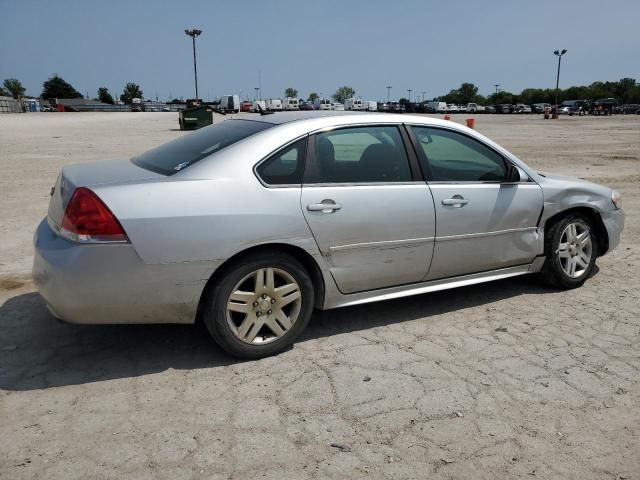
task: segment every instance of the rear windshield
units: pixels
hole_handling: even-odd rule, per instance
[[[143,168],[166,175],[171,175],[196,163],[200,160],[234,143],[273,126],[272,124],[258,121],[240,120],[229,120],[203,128],[195,132],[169,142],[132,158],[133,163]]]

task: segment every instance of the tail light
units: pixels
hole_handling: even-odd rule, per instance
[[[60,233],[64,237],[77,242],[127,242],[128,239],[124,230],[115,216],[96,194],[87,188],[82,187],[75,190],[66,208]]]

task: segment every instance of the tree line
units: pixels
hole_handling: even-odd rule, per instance
[[[504,90],[485,96],[478,93],[478,87],[472,83],[464,82],[459,88],[451,90],[448,94],[434,98],[433,100],[454,104],[476,103],[481,104],[515,104],[554,103],[556,90],[551,88],[544,89],[536,88],[526,88],[517,94]],[[598,81],[582,86],[574,86],[558,90],[558,101],[578,99],[594,100],[600,98],[616,98],[621,103],[640,103],[640,85],[634,78],[623,78],[617,81]],[[57,73],[43,83],[43,89],[40,97],[44,99],[55,98],[83,98],[83,95],[61,77]],[[0,88],[0,96],[11,96],[17,99],[25,96],[25,89],[20,81],[14,78],[6,78]],[[143,98],[143,92],[140,86],[133,82],[128,82],[119,97],[120,101],[126,104],[131,104],[133,98]],[[341,86],[332,96],[334,101],[342,103],[348,98],[355,97],[356,90],[349,86]],[[107,87],[100,87],[94,100],[98,100],[108,104],[114,104],[115,100]],[[298,98],[298,90],[292,87],[285,89],[285,97]],[[308,95],[307,100],[313,102],[319,96],[316,92],[312,92]],[[403,98],[400,103],[408,103],[409,99]]]
[[[487,96],[479,95],[477,86],[472,83],[464,83],[457,89],[452,90],[447,94],[433,99],[437,101],[441,101],[454,104],[460,104],[475,103],[487,105],[498,104],[514,104],[555,103],[556,90],[552,88],[543,89],[537,88],[527,88],[516,94],[508,91],[502,90]],[[634,78],[623,78],[617,81],[598,81],[582,86],[574,86],[558,90],[558,102],[569,100],[593,100],[601,98],[616,98],[621,104],[634,103],[640,104],[640,85]]]
[[[65,99],[82,98],[85,97],[71,85],[58,75],[55,74],[43,83],[43,90],[39,97],[46,100],[53,98]],[[25,96],[26,91],[22,84],[18,79],[12,78],[4,79],[3,85],[0,89],[0,96],[10,96],[17,99]],[[143,92],[139,85],[130,81],[124,88],[119,100],[126,104],[131,104],[133,98],[143,98]],[[115,101],[108,88],[104,87],[100,87],[97,92],[97,96],[93,99],[109,104],[115,104]]]
[[[337,102],[342,103],[348,98],[353,98],[356,92],[352,87],[348,86],[342,86],[337,89],[335,93],[331,95],[332,99]],[[298,90],[289,86],[284,93],[285,97],[294,98],[298,98]],[[317,92],[311,92],[307,97],[307,101],[313,102],[320,97]]]

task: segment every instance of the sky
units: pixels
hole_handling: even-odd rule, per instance
[[[262,86],[262,97],[283,97],[285,88],[294,87],[304,99],[312,91],[329,97],[341,85],[351,86],[364,100],[387,100],[387,85],[391,85],[391,99],[409,96],[431,98],[443,94],[465,82],[473,82],[485,96],[498,88],[516,93],[527,87],[544,88],[555,87],[557,60],[552,51],[565,48],[560,79],[560,87],[631,77],[640,80],[640,0],[513,1],[419,0],[206,0],[163,1],[159,0],[64,0],[0,0],[0,78],[19,78],[30,95],[39,96],[44,80],[57,73],[82,93],[94,97],[99,86],[119,94],[128,81],[139,83],[146,98],[194,97],[192,43],[183,30],[194,27],[204,31],[197,41],[199,97],[210,100],[229,93],[254,98],[254,87]]]

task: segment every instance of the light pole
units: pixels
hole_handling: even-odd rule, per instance
[[[565,48],[561,50],[555,50],[554,53],[558,58],[557,76],[555,94],[555,107],[554,112],[552,118],[558,119],[558,99],[559,79],[561,63],[561,59],[564,54],[568,52]]]
[[[185,28],[185,33],[192,38],[193,48],[194,73],[195,85],[195,100],[198,101],[198,93],[197,72],[196,55],[195,38],[201,34],[203,30],[195,29],[189,30]]]
[[[425,93],[425,91],[421,91],[422,97],[422,101],[424,104],[425,96],[426,91]]]
[[[410,104],[411,102],[411,95],[412,89],[408,89],[408,98]]]
[[[255,92],[254,99],[254,100],[258,100],[258,95],[259,87],[254,87]]]
[[[495,89],[495,93],[496,103],[497,103],[498,92],[499,90],[500,84],[494,84]]]
[[[392,87],[393,86],[386,86],[386,87],[388,91],[387,99],[387,103],[391,102],[390,101],[390,91]]]

